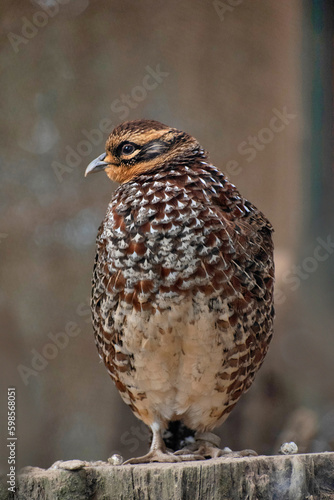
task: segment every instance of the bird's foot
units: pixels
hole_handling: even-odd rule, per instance
[[[214,434],[209,432],[204,433],[196,433],[195,439],[184,448],[174,453],[174,455],[179,456],[194,456],[201,457],[197,460],[209,459],[207,458],[229,457],[238,458],[248,456],[257,456],[256,452],[252,450],[242,450],[238,452],[234,452],[228,448],[220,449],[220,438]]]
[[[155,450],[151,450],[146,454],[140,457],[136,457],[125,461],[122,465],[133,464],[140,464],[156,462],[161,462],[168,463],[181,461],[171,453],[167,451],[163,451],[159,449]]]
[[[123,465],[132,464],[142,464],[155,462],[164,463],[172,463],[184,461],[203,460],[205,457],[201,457],[197,454],[185,454],[178,456],[171,452],[167,451],[163,451],[159,449],[155,449],[157,450],[152,450],[142,457],[132,458],[124,462]]]

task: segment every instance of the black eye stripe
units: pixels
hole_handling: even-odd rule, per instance
[[[143,146],[137,157],[137,161],[142,161],[154,158],[164,153],[169,149],[169,145],[165,142],[160,140],[153,140]]]
[[[157,157],[166,152],[172,144],[164,141],[155,139],[143,145],[139,145],[130,141],[124,141],[117,146],[115,153],[118,157],[122,157],[121,161],[126,165],[130,166],[140,162],[149,160]],[[132,158],[126,159],[126,155],[132,154],[136,150],[138,151],[136,155]],[[134,148],[133,151],[129,152],[124,151],[124,147],[131,146]]]

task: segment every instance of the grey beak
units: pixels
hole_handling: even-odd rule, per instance
[[[85,178],[88,174],[92,173],[95,173],[105,169],[109,164],[103,160],[107,157],[106,153],[104,153],[90,163],[86,169],[85,174]]]

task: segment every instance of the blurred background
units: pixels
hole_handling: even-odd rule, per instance
[[[281,441],[294,439],[302,451],[334,451],[334,325],[333,321],[334,281],[333,63],[334,6],[331,0],[231,0],[141,1],[53,0],[1,2],[1,150],[0,247],[1,269],[0,315],[1,319],[1,420],[6,423],[7,387],[16,387],[17,409],[17,464],[49,467],[55,460],[77,458],[88,460],[105,459],[117,452],[128,458],[146,451],[147,431],[120,398],[96,352],[90,320],[89,301],[96,232],[115,186],[102,174],[84,179],[86,165],[104,151],[104,142],[114,126],[127,119],[152,118],[193,134],[210,153],[211,160],[269,219],[275,228],[276,290],[276,330],[267,358],[254,384],[219,431],[224,445],[235,449],[252,448],[264,454],[276,453]],[[5,424],[1,436],[2,472],[8,472]]]

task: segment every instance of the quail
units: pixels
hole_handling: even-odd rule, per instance
[[[274,315],[273,298],[274,275],[272,226],[260,210],[243,197],[222,172],[210,163],[207,153],[191,135],[153,120],[137,120],[123,123],[114,129],[107,140],[104,153],[88,165],[85,175],[103,170],[111,180],[120,183],[112,197],[97,236],[97,246],[92,285],[92,320],[98,352],[123,399],[130,407],[136,416],[151,428],[153,435],[150,451],[142,457],[130,459],[126,463],[171,462],[209,458],[223,454],[212,430],[223,423],[243,393],[248,390],[265,357],[272,336]],[[167,448],[162,434],[172,422],[179,422],[195,433],[194,441],[176,452]]]

